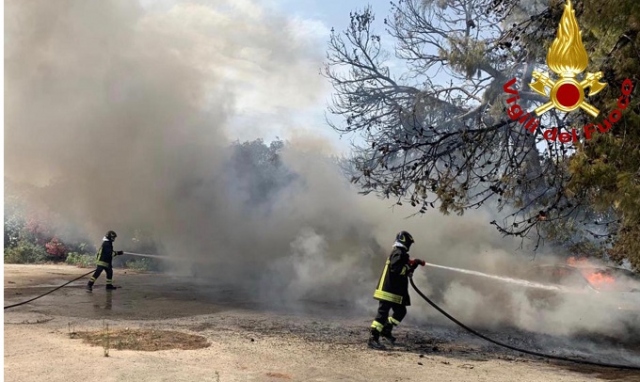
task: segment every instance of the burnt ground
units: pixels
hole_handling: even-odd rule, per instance
[[[175,350],[153,352],[163,359],[138,358],[138,353],[119,359],[116,354],[129,352],[111,349],[108,362],[117,363],[124,374],[106,380],[209,380],[216,381],[271,380],[436,381],[445,380],[460,381],[585,381],[589,380],[640,381],[640,372],[597,367],[543,359],[502,348],[475,337],[445,320],[437,320],[429,325],[405,324],[396,332],[400,343],[386,353],[370,350],[365,345],[372,312],[354,312],[344,305],[307,301],[301,302],[294,308],[269,305],[256,299],[251,292],[219,285],[206,285],[184,278],[116,270],[116,282],[124,288],[106,293],[100,281],[92,294],[83,290],[86,278],[29,304],[5,311],[5,375],[8,380],[36,380],[35,376],[41,374],[48,380],[71,380],[68,375],[81,375],[87,366],[81,359],[100,357],[102,349],[87,350],[89,346],[72,337],[72,333],[90,330],[103,330],[106,324],[115,329],[162,329],[202,335],[213,345],[207,349],[183,351]],[[551,337],[510,328],[482,332],[486,335],[509,345],[550,354],[602,362],[631,364],[640,354],[639,344],[609,339]],[[5,265],[5,306],[45,292],[89,270],[65,266],[35,266]],[[48,355],[33,351],[34,347],[75,356],[64,358],[59,375],[39,369],[40,358]],[[138,375],[131,369],[142,365],[152,374],[177,358],[182,360],[175,371],[187,364],[193,367],[168,379],[150,374]],[[211,362],[219,362],[214,370],[209,369]]]

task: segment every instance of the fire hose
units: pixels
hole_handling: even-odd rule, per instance
[[[449,314],[432,301],[425,295],[420,290],[414,283],[412,276],[409,276],[410,283],[416,292],[430,305],[456,324],[472,334],[496,345],[512,350],[531,355],[551,359],[589,365],[596,366],[620,369],[635,370],[640,370],[640,366],[614,364],[604,363],[559,356],[532,351],[520,348],[503,343],[488,337],[465,325]]]
[[[55,291],[62,288],[67,285],[73,282],[85,277],[90,274],[94,272],[94,270],[91,270],[91,271],[76,278],[51,290],[43,294],[22,302],[7,306],[4,307],[5,310],[8,309],[26,304],[54,292]]]
[[[91,271],[80,276],[57,287],[45,293],[25,301],[7,306],[4,307],[4,310],[16,307],[21,306],[45,296],[56,291],[73,282],[81,279],[94,272],[92,269]],[[157,255],[142,254],[127,252],[123,252],[123,255],[130,255],[142,257],[159,258],[163,258],[163,256]]]

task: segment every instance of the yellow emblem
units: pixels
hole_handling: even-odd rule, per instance
[[[567,0],[556,37],[547,53],[547,66],[561,78],[554,82],[547,74],[536,71],[532,73],[534,82],[529,85],[534,91],[544,96],[550,97],[550,101],[535,109],[534,112],[539,116],[553,108],[566,112],[570,112],[580,107],[594,117],[598,116],[600,111],[585,101],[585,89],[590,88],[589,97],[598,93],[608,84],[599,82],[603,75],[602,72],[592,73],[587,73],[582,81],[578,82],[575,75],[583,72],[588,64],[588,56],[581,39],[581,33],[570,0]],[[550,88],[550,95],[546,91],[546,87]]]

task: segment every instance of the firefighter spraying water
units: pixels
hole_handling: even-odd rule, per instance
[[[113,284],[113,272],[112,263],[113,257],[124,254],[124,251],[114,251],[113,247],[113,243],[117,237],[117,235],[112,229],[106,233],[101,246],[96,255],[96,269],[86,286],[87,292],[92,292],[94,283],[104,270],[106,273],[106,290],[114,290],[117,288]]]
[[[379,341],[380,335],[393,344],[397,341],[392,334],[393,328],[401,323],[407,312],[407,308],[410,304],[410,298],[408,288],[408,279],[419,264],[424,266],[425,262],[419,259],[410,259],[409,250],[414,241],[412,235],[405,231],[398,233],[391,254],[387,260],[373,297],[379,301],[378,313],[371,326],[371,334],[368,343],[371,348],[380,349],[386,348]],[[392,309],[394,314],[389,315]]]

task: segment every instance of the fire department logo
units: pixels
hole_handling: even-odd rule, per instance
[[[540,116],[554,107],[562,112],[571,112],[579,108],[596,118],[601,111],[585,101],[585,90],[589,89],[588,96],[594,96],[608,85],[599,81],[603,76],[602,72],[591,73],[587,72],[580,82],[575,76],[584,72],[588,65],[588,55],[582,41],[581,34],[575,15],[575,11],[572,7],[571,0],[567,0],[556,37],[548,52],[546,61],[549,68],[560,78],[555,81],[546,73],[535,71],[532,74],[534,81],[529,85],[535,92],[551,99],[533,111]],[[546,88],[550,89],[548,94]]]

